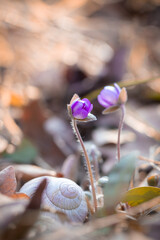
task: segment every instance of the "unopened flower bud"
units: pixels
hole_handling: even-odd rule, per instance
[[[91,112],[93,108],[93,104],[86,98],[85,98],[81,100],[77,94],[75,94],[71,100],[70,104],[67,106],[68,108],[69,115],[73,118],[79,121],[92,121],[96,120],[96,118],[93,114],[89,113]]]
[[[108,108],[112,107],[113,106],[117,105],[119,97],[121,90],[121,88],[116,84],[115,83],[113,88],[113,86],[108,86],[104,87],[104,88],[100,93],[98,96],[98,101],[103,107]]]
[[[103,111],[103,115],[104,114],[110,113],[119,109],[120,105],[126,103],[127,99],[127,93],[125,88],[122,88],[122,89],[116,84],[113,85],[115,86],[107,86],[102,90],[98,96],[98,102],[106,109]]]

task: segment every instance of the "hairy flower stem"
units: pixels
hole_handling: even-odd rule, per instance
[[[73,126],[76,133],[78,139],[80,143],[84,153],[87,165],[89,175],[91,187],[92,189],[92,193],[94,205],[95,211],[96,213],[97,208],[97,204],[96,193],[94,183],[92,171],[91,166],[87,152],[82,139],[78,129],[76,120],[75,119],[71,120],[73,121]]]
[[[118,134],[117,149],[118,163],[120,160],[120,136],[123,125],[125,113],[125,106],[123,103],[120,108],[121,108],[121,118],[119,123]]]

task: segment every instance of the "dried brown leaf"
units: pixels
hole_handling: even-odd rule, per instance
[[[9,240],[16,239],[22,239],[33,226],[33,225],[37,220],[39,215],[39,211],[40,207],[42,194],[44,189],[46,185],[46,180],[44,179],[39,186],[31,199],[27,205],[28,201],[17,205],[17,212],[14,212],[14,215],[12,215],[12,219],[9,215],[8,224],[5,221],[5,226],[7,226],[3,229],[2,238],[3,239]],[[12,225],[13,223],[14,227],[13,229]],[[25,203],[25,207],[24,208],[24,203]],[[15,210],[16,210],[15,206],[14,209]],[[16,203],[18,204],[17,200]]]
[[[13,166],[8,166],[8,167],[1,171],[0,174],[0,192],[5,195],[10,196],[15,193],[17,185],[15,174],[15,171]]]
[[[38,148],[41,154],[45,160],[49,165],[53,167],[61,165],[65,158],[66,157],[56,140],[54,141],[51,135],[45,131],[44,127],[44,123],[46,119],[45,115],[44,114],[44,109],[43,107],[38,100],[34,100],[36,101],[29,102],[31,103],[25,107],[24,110],[22,120],[23,129],[25,134],[30,138],[31,138]]]
[[[51,176],[56,177],[57,175],[57,174],[54,170],[50,170],[39,167],[34,165],[26,164],[21,164],[19,165],[14,165],[15,170],[17,178],[19,178],[25,182],[37,177],[44,176]]]
[[[12,199],[29,199],[29,198],[26,194],[22,193],[16,193],[10,196]]]

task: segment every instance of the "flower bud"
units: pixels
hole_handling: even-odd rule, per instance
[[[70,104],[67,106],[68,108],[69,115],[73,118],[80,121],[91,121],[96,120],[96,118],[93,114],[89,113],[91,112],[93,108],[93,104],[91,104],[91,102],[86,98],[85,98],[81,100],[78,95],[75,94],[71,100]]]
[[[118,110],[121,104],[124,104],[127,100],[127,93],[125,88],[122,88],[122,89],[116,84],[113,85],[115,86],[107,86],[102,90],[98,96],[98,102],[106,109],[103,112],[103,114],[105,114]]]
[[[112,107],[113,106],[117,105],[119,97],[121,90],[121,88],[116,84],[115,83],[113,88],[113,86],[108,86],[104,87],[104,88],[100,93],[98,96],[98,101],[103,107],[108,108]]]

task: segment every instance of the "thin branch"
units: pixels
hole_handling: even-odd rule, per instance
[[[145,161],[159,165],[160,165],[160,161],[158,161],[151,159],[141,156],[137,157],[141,160]]]
[[[119,83],[118,83],[121,88],[124,87],[136,86],[136,85],[145,84],[151,81],[153,81],[160,78],[160,76],[155,76],[157,77],[153,77],[145,79],[137,79],[139,80],[135,79],[133,80],[129,79],[131,80],[126,80],[122,81]],[[88,94],[84,96],[84,98],[88,98],[90,101],[96,99],[97,96],[101,91],[104,87],[104,86],[98,89],[94,90]]]

